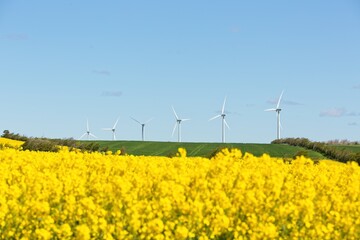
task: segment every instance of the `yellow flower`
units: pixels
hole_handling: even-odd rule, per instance
[[[81,240],[86,240],[90,239],[90,230],[88,226],[84,224],[77,226],[76,229],[76,239]]]
[[[64,223],[66,224],[61,225],[60,230],[60,234],[61,238],[68,238],[72,235],[72,231],[70,226],[68,225],[70,224]]]
[[[8,147],[18,149],[20,149],[23,144],[25,143],[24,141],[20,141],[11,139],[5,138],[0,137],[0,146]]]
[[[188,230],[185,226],[177,226],[175,231],[175,235],[176,239],[186,239],[188,236],[189,231]]]
[[[360,235],[360,166],[355,163],[342,164],[327,160],[315,165],[311,159],[300,157],[290,162],[264,154],[260,158],[236,149],[223,149],[211,160],[199,157],[187,157],[185,149],[180,148],[177,158],[107,154],[103,153],[93,153],[61,149],[58,153],[23,151],[19,149],[5,147],[0,149],[0,239],[143,239],[191,239],[197,237],[201,239],[320,239],[358,239]]]
[[[51,238],[52,236],[52,234],[48,231],[45,229],[36,229],[35,231],[37,240],[38,239],[42,239],[46,240]]]
[[[157,218],[153,220],[148,223],[149,228],[152,233],[161,233],[163,231],[164,227],[164,225],[161,219]]]
[[[178,157],[185,158],[187,155],[186,149],[184,148],[178,148],[178,153],[176,154]]]

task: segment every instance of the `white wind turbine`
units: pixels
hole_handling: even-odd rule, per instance
[[[147,121],[143,123],[142,123],[134,118],[132,117],[131,117],[134,121],[140,124],[142,128],[142,141],[146,140],[145,139],[145,125],[152,120],[152,118]]]
[[[97,138],[95,135],[90,132],[89,127],[89,123],[87,118],[86,131],[79,139],[80,140],[85,136],[87,135],[87,140],[90,140],[90,137]]]
[[[113,140],[116,140],[115,129],[116,131],[116,126],[119,120],[119,119],[118,117],[113,127],[111,128],[103,128],[103,130],[108,131],[112,131],[113,133]]]
[[[178,142],[181,142],[181,122],[183,121],[187,121],[191,119],[180,119],[177,114],[173,106],[172,109],[174,113],[176,120],[176,122],[173,129],[172,136],[173,136],[177,126],[178,130]]]
[[[225,113],[225,109],[226,97],[225,97],[221,112],[221,114],[215,116],[208,120],[210,121],[220,117],[222,117],[222,143],[225,143],[225,125],[229,130],[230,128],[225,119],[226,114]]]
[[[282,91],[277,103],[276,108],[267,109],[264,111],[275,111],[277,114],[277,139],[280,139],[280,131],[281,125],[280,116],[280,112],[282,109],[280,107],[281,98],[282,98],[284,91]]]

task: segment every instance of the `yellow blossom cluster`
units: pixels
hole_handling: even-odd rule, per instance
[[[24,141],[12,140],[13,139],[4,138],[0,137],[0,147],[7,147],[20,149],[20,148],[24,143]]]
[[[22,151],[10,148],[2,148],[0,152],[0,239],[7,239],[260,239],[360,239],[360,168],[356,163],[338,164],[321,161],[316,164],[310,159],[300,157],[291,162],[265,155],[258,157],[232,149],[224,149],[211,159],[195,157],[186,157],[185,149],[179,149],[178,157],[155,157],[69,151],[64,147],[58,153]]]

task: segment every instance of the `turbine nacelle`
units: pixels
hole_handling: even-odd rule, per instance
[[[225,109],[226,97],[225,97],[221,112],[221,114],[215,116],[209,119],[209,121],[213,120],[217,118],[222,118],[222,141],[224,144],[225,140],[225,127],[223,126],[226,126],[229,130],[230,128],[225,119],[226,114],[225,113]]]
[[[267,111],[275,111],[277,114],[277,139],[280,139],[280,132],[281,124],[280,117],[280,113],[282,109],[280,107],[280,103],[284,92],[283,90],[277,102],[276,108],[268,109],[264,110]]]
[[[87,119],[86,128],[86,132],[78,139],[80,140],[85,136],[87,135],[87,140],[90,140],[90,137],[97,138],[94,134],[91,133],[89,127],[89,123]]]
[[[146,140],[145,139],[145,125],[153,119],[154,118],[152,118],[147,121],[143,123],[142,123],[136,119],[132,117],[130,117],[131,119],[141,125],[142,129],[142,141]]]
[[[172,136],[174,135],[176,128],[178,128],[178,142],[181,142],[181,125],[180,125],[182,121],[187,121],[191,119],[183,119],[179,118],[179,117],[176,112],[173,106],[172,105],[172,109],[175,116],[176,121],[173,129]]]
[[[117,124],[118,124],[119,119],[118,117],[115,123],[112,128],[104,128],[101,130],[108,131],[112,131],[113,135],[113,140],[116,140],[116,134],[115,133]]]

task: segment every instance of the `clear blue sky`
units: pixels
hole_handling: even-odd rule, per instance
[[[0,128],[29,136],[59,138],[80,137],[86,129],[86,119],[90,119],[90,131],[101,139],[111,139],[111,133],[100,129],[112,126],[116,119],[120,117],[116,131],[118,139],[137,140],[141,139],[141,128],[130,116],[142,121],[154,118],[146,127],[146,139],[157,141],[177,141],[176,134],[171,136],[175,119],[171,108],[172,104],[180,117],[192,119],[182,123],[182,140],[187,141],[221,142],[221,119],[207,120],[218,114],[227,95],[226,119],[230,127],[226,132],[226,142],[268,143],[276,138],[276,117],[274,112],[264,112],[265,109],[274,107],[281,91],[285,90],[282,103],[282,137],[305,137],[317,141],[337,139],[360,140],[360,4],[359,0],[249,1],[206,1],[202,0],[162,1],[96,1],[0,0],[0,79],[1,85],[0,103],[1,109]]]

